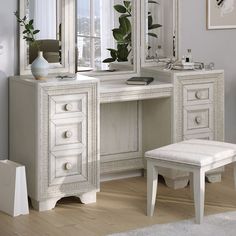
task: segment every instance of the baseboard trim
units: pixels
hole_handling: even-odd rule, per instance
[[[100,178],[100,181],[103,182],[114,180],[124,179],[128,178],[137,177],[143,176],[143,169],[139,169],[141,170],[132,170],[119,172],[113,173],[102,174]]]

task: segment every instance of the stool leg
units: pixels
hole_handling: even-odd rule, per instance
[[[236,190],[236,162],[232,163],[234,164],[234,184]]]
[[[195,212],[195,216],[196,222],[197,224],[201,224],[203,220],[204,212],[204,206],[205,188],[205,173],[204,171],[200,169],[201,170],[195,170],[193,173],[194,196]]]
[[[156,196],[158,181],[158,173],[155,166],[151,162],[147,161],[147,216],[153,216],[153,214],[155,206]]]

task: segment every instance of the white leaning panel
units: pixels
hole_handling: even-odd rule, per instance
[[[1,188],[0,195],[0,210],[10,215],[15,217],[16,216],[29,214],[28,201],[26,182],[25,167],[17,163],[7,160],[3,160],[5,161],[0,161],[0,190]]]

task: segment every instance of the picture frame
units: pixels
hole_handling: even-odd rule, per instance
[[[235,29],[236,27],[236,0],[207,0],[207,29]]]

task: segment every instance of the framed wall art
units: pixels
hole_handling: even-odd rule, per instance
[[[236,0],[207,0],[207,28],[210,29],[227,29],[236,28]]]

